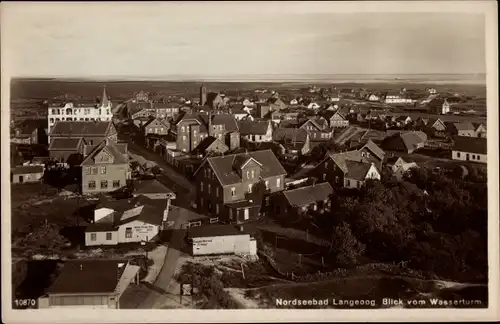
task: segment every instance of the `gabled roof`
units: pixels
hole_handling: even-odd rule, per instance
[[[134,194],[173,194],[173,191],[168,188],[156,179],[150,179],[146,180],[135,180],[134,183]]]
[[[454,123],[455,128],[459,131],[473,131],[476,129],[472,123],[470,122],[462,122],[458,123]]]
[[[366,176],[368,172],[372,165],[371,163],[361,162],[349,160],[346,161],[348,171],[345,175],[345,178],[353,179],[355,180],[362,181],[366,179]]]
[[[212,125],[224,125],[227,132],[233,132],[238,131],[238,124],[236,120],[233,115],[229,114],[214,114],[216,115],[212,115]],[[208,123],[208,118],[207,121]]]
[[[110,260],[106,259],[92,260],[69,260],[65,262],[62,271],[48,290],[48,294],[69,294],[102,293],[110,293],[115,291],[116,287],[127,262],[126,260]],[[125,264],[120,268],[117,266],[121,263]]]
[[[305,206],[318,201],[322,201],[328,199],[333,192],[332,188],[328,182],[323,182],[325,183],[321,183],[305,187],[289,190],[284,191],[283,194],[288,202],[292,206]]]
[[[361,149],[366,148],[372,152],[374,154],[381,160],[383,160],[385,156],[385,152],[377,145],[370,139]]]
[[[487,140],[484,138],[467,137],[461,136],[457,136],[453,138],[454,145],[453,143],[453,150],[456,151],[472,153],[478,154],[482,154],[487,155]]]
[[[151,119],[142,126],[145,127],[146,127],[152,123],[155,122],[160,123],[158,124],[165,126],[163,127],[169,128],[170,126],[162,120],[158,118],[153,118],[155,119]]]
[[[327,152],[326,157],[329,158],[334,161],[341,170],[345,173],[349,172],[348,171],[347,161],[354,161],[363,162],[361,161],[369,162],[360,154],[362,153],[356,150],[352,150],[354,151],[348,151],[344,152],[336,153],[329,151]]]
[[[316,127],[318,131],[322,130],[322,126],[324,125],[324,121],[325,120],[321,119],[321,123],[317,118],[318,117],[311,117],[313,118],[305,119],[303,122],[300,126],[300,128],[301,128],[307,124],[309,123]]]
[[[81,166],[87,166],[96,164],[94,160],[97,155],[101,152],[104,151],[113,157],[113,162],[108,164],[128,164],[127,149],[127,144],[118,144],[111,141],[104,141],[96,146],[85,158],[81,164]]]
[[[270,125],[270,121],[239,121],[238,124],[239,129],[240,133],[242,136],[249,135],[265,135]]]
[[[215,142],[218,142],[228,149],[229,149],[226,144],[217,138],[212,136],[207,136],[202,140],[196,148],[195,151],[203,153],[205,153],[208,148]]]
[[[224,186],[238,183],[241,181],[241,177],[234,166],[234,163],[237,158],[242,159],[248,156],[254,159],[262,165],[261,172],[261,177],[264,178],[275,176],[283,175],[287,174],[285,170],[271,150],[261,150],[252,152],[213,157],[208,157],[202,164],[208,163],[215,173],[220,183]],[[196,174],[201,168],[201,166],[195,173]]]
[[[112,125],[112,121],[59,121],[55,123],[55,124],[50,133],[50,136],[70,136],[77,137],[96,136],[100,136],[105,137],[108,133]]]
[[[297,128],[278,128],[274,130],[273,135],[273,140],[276,141],[301,142],[305,142],[307,138],[308,134],[306,130],[305,129]]]
[[[44,167],[42,166],[19,166],[11,168],[11,173],[14,174],[28,174],[43,173],[44,171]]]
[[[82,143],[85,144],[85,140],[81,137],[77,137],[79,138],[56,138],[52,139],[50,145],[48,149],[50,151],[74,151],[78,150],[78,149]]]

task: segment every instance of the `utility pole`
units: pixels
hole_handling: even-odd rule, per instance
[[[245,276],[244,272],[243,263],[240,263],[242,275],[243,279],[246,279]]]

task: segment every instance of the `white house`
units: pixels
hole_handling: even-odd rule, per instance
[[[163,224],[167,220],[169,209],[167,199],[150,199],[142,195],[127,201],[120,200],[106,203],[97,207],[94,212],[94,222],[87,226],[85,233],[85,246],[114,245],[123,243],[140,242],[147,242],[157,238],[158,234],[163,230]]]
[[[72,102],[67,102],[62,105],[49,105],[48,110],[48,128],[47,133],[50,133],[51,129],[57,121],[111,121],[113,116],[111,102],[108,98],[104,87],[103,95],[99,104],[80,104]]]
[[[418,165],[414,162],[408,162],[404,161],[400,156],[392,166],[391,168],[394,175],[398,180],[402,179],[405,173],[414,168],[418,168]]]
[[[205,226],[202,226],[190,228],[187,235],[192,244],[192,256],[229,254],[256,255],[257,253],[257,245],[256,241],[249,232],[245,231],[242,226],[226,225],[209,225]]]
[[[380,101],[380,97],[374,94],[371,94],[368,98],[369,101]]]
[[[346,160],[347,168],[347,172],[344,176],[344,188],[359,188],[364,185],[365,181],[370,179],[381,180],[381,175],[374,163],[369,163],[350,160]]]
[[[307,107],[309,109],[319,109],[320,107],[320,105],[315,102],[311,102]]]
[[[294,98],[294,100],[293,98],[290,102],[290,105],[297,105],[298,104],[298,100]]]
[[[458,136],[453,139],[454,142],[452,150],[452,160],[469,161],[481,163],[487,163],[487,142],[486,138],[466,137]]]
[[[413,100],[409,98],[405,98],[405,97],[398,94],[387,94],[385,97],[384,102],[388,104],[397,104],[408,103],[412,103],[414,102]]]

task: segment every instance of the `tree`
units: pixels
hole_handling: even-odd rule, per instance
[[[359,256],[362,255],[365,249],[365,245],[359,242],[352,232],[349,225],[345,222],[343,222],[335,227],[332,232],[331,242],[330,249],[334,256],[334,260],[339,263],[344,265],[355,264]]]
[[[35,229],[32,233],[30,233],[18,241],[18,245],[28,251],[28,253],[37,251],[42,249],[47,251],[54,252],[58,252],[70,242],[63,236],[59,234],[59,229],[57,225],[51,224],[45,224]]]

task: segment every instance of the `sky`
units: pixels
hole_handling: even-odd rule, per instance
[[[485,18],[481,13],[469,12],[442,13],[430,12],[363,12],[332,5],[327,2],[311,4],[297,3],[192,3],[114,3],[46,4],[12,3],[2,15],[2,28],[6,36],[2,42],[11,75],[25,77],[148,77],[157,78],[177,76],[201,77],[206,76],[350,74],[374,74],[485,73]]]

